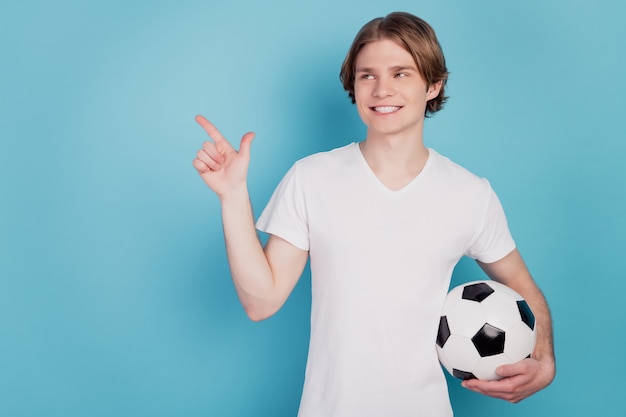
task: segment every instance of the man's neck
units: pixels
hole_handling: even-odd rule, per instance
[[[401,189],[414,179],[423,169],[429,156],[429,150],[424,146],[422,135],[417,134],[410,137],[406,135],[394,135],[378,136],[368,134],[366,140],[360,143],[360,148],[364,158],[372,170],[383,184],[393,190]]]

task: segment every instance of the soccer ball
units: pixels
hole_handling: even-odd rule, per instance
[[[464,380],[469,379],[496,380],[501,378],[496,373],[496,369],[499,365],[514,363],[529,357],[534,348],[536,339],[534,315],[526,302],[517,292],[506,286],[494,281],[487,280],[470,282],[453,288],[447,295],[441,315],[436,343],[436,347],[439,360],[445,369],[453,376]]]

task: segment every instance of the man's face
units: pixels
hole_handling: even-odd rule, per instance
[[[357,56],[356,61],[354,92],[357,109],[361,118],[368,128],[368,137],[404,134],[412,135],[421,133],[427,101],[439,95],[440,83],[428,87],[417,69],[416,65],[411,54],[393,40],[384,39],[367,44],[363,47]]]

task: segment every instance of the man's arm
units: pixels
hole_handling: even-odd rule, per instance
[[[532,357],[515,364],[498,367],[497,373],[504,378],[497,381],[468,380],[463,382],[463,386],[471,390],[490,396],[503,399],[515,403],[524,399],[549,385],[555,377],[555,362],[553,346],[552,326],[550,312],[545,298],[531,276],[519,252],[517,248],[501,260],[493,263],[478,263],[489,277],[508,286],[519,293],[527,301],[535,316],[537,337],[536,345]]]
[[[196,120],[212,138],[214,142],[206,141],[192,163],[204,181],[219,197],[222,209],[222,219],[227,252],[231,273],[238,296],[248,316],[255,321],[264,319],[272,315],[283,305],[302,273],[308,257],[308,252],[297,248],[279,237],[271,235],[264,250],[256,233],[247,185],[247,173],[250,157],[250,147],[254,134],[248,133],[242,137],[239,151],[235,150],[230,144],[208,120],[201,116],[197,116]]]
[[[249,198],[247,191],[230,194],[222,199],[222,217],[227,253],[233,281],[239,298],[249,318],[254,321],[258,321],[268,318],[281,308],[296,284],[304,269],[308,256],[308,252],[298,248],[279,237],[271,234],[263,250],[256,232]]]

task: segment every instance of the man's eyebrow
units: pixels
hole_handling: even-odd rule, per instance
[[[414,66],[399,65],[391,67],[388,70],[391,72],[395,72],[404,71],[408,70],[417,71],[417,68]],[[369,73],[376,72],[374,69],[366,67],[358,67],[360,68],[356,68],[355,73]]]
[[[401,65],[399,66],[395,66],[390,68],[390,71],[393,72],[405,71],[408,70],[417,71],[417,68],[414,66],[405,66]]]

